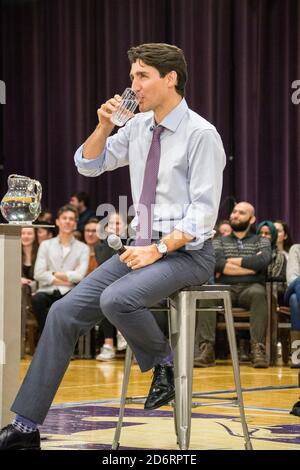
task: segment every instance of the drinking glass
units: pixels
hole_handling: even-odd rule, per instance
[[[110,120],[116,125],[120,127],[124,125],[129,119],[133,117],[135,109],[138,107],[139,100],[135,92],[130,88],[126,88],[121,97],[121,100],[116,110],[112,114]]]

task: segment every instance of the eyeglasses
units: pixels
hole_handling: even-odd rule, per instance
[[[87,233],[96,233],[96,229],[85,229],[84,232]]]

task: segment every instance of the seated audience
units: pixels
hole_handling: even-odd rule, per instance
[[[39,227],[36,229],[37,233],[38,243],[41,244],[41,242],[49,239],[53,238],[55,234],[55,230],[51,223],[45,221],[41,223],[46,227]]]
[[[288,258],[289,250],[293,243],[287,223],[281,220],[276,220],[274,223],[278,233],[277,242],[277,247],[278,251],[283,253],[285,256],[287,260]]]
[[[105,317],[102,324],[104,335],[104,343],[99,353],[96,357],[97,360],[104,361],[114,359],[116,355],[114,344],[115,328]],[[119,236],[126,241],[127,237],[127,229],[128,225],[123,216],[120,213],[116,212],[109,215],[108,222],[105,229],[108,234],[113,233]],[[95,248],[96,257],[98,265],[102,264],[117,252],[108,246],[107,239],[104,239],[101,244],[97,245]],[[126,349],[126,342],[120,332],[117,332],[117,350],[120,351]]]
[[[47,208],[42,211],[41,212],[38,217],[35,223],[39,223],[43,224],[45,222],[52,224],[52,211],[51,213],[50,209]]]
[[[26,324],[28,317],[32,311],[32,294],[36,288],[36,283],[34,280],[34,268],[38,249],[38,245],[35,228],[29,227],[23,227],[21,230],[22,263],[22,271],[21,284],[22,288],[21,299],[21,355],[23,357],[26,351]]]
[[[102,244],[97,234],[98,219],[94,218],[90,218],[87,222],[84,227],[84,241],[87,245],[89,249],[89,264],[88,269],[86,275],[87,275],[97,268],[98,265],[96,257],[95,248],[96,246]]]
[[[36,230],[32,227],[23,227],[21,230],[21,235],[22,257],[22,274],[21,281],[22,285],[26,285],[31,286],[34,281],[34,268],[38,250],[38,243],[36,234]]]
[[[231,234],[232,232],[232,228],[229,221],[227,220],[221,220],[216,226],[216,230],[215,237],[220,236],[227,236]]]
[[[271,247],[269,241],[250,232],[251,225],[255,223],[255,214],[254,207],[245,201],[235,205],[230,216],[230,224],[233,230],[229,236],[215,238],[213,242],[216,258],[216,283],[230,285],[232,303],[233,307],[243,307],[251,311],[250,324],[251,352],[251,359],[253,367],[266,368],[268,364],[265,347],[265,339],[268,317],[268,310],[265,280],[267,267],[271,260]],[[201,367],[215,366],[215,354],[214,349],[216,325],[216,313],[209,311],[198,314],[197,322],[196,335],[199,346],[199,353],[195,355],[194,365]],[[209,307],[215,306],[214,302],[208,302],[205,304]]]
[[[271,245],[272,253],[272,258],[271,262],[268,266],[267,275],[267,281],[277,281],[286,282],[286,258],[282,251],[279,253],[277,246],[277,240],[278,234],[277,230],[275,226],[271,221],[266,220],[257,225],[257,234],[262,237],[266,238],[270,241]]]
[[[83,239],[84,226],[89,219],[97,217],[96,216],[95,212],[89,208],[90,204],[90,200],[89,195],[85,192],[74,192],[71,197],[69,204],[70,204],[77,209],[79,215],[78,219],[76,232],[74,234],[75,238]]]
[[[300,340],[300,244],[295,244],[290,248],[289,255],[287,265],[287,281],[288,287],[285,296],[286,303],[290,306],[291,318],[291,343],[292,353],[299,348],[299,344],[295,342]],[[299,367],[298,363],[293,364],[293,354],[292,356],[292,367]]]
[[[42,332],[50,306],[57,300],[64,296],[72,287],[80,282],[87,272],[89,260],[89,248],[83,243],[74,238],[73,233],[76,227],[77,219],[77,211],[72,205],[65,205],[58,212],[56,222],[59,231],[58,236],[42,242],[38,251],[34,272],[34,278],[39,284],[39,288],[32,300],[33,312],[39,324],[40,333]]]

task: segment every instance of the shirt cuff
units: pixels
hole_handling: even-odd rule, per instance
[[[205,241],[205,240],[210,237],[205,237],[205,235],[201,235],[201,237],[198,236],[196,224],[194,223],[190,220],[186,219],[183,219],[179,222],[178,222],[174,229],[187,234],[195,238],[194,239],[194,240],[186,244],[185,247],[188,250],[193,250],[200,249],[202,248]]]
[[[106,148],[103,151],[99,156],[95,159],[90,160],[83,157],[83,148],[84,144],[82,144],[76,151],[74,156],[74,160],[77,167],[80,168],[88,170],[99,170],[102,166],[104,156]]]
[[[69,282],[73,283],[80,282],[74,279],[75,277],[76,279],[76,273],[75,273],[72,271],[69,271],[65,272],[65,273]]]

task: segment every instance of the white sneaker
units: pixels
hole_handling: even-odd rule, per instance
[[[101,349],[100,353],[96,356],[96,360],[101,361],[108,361],[115,358],[115,352],[113,347],[107,344],[104,344]]]
[[[120,351],[125,350],[127,346],[127,343],[125,339],[119,331],[117,333],[117,350]]]

